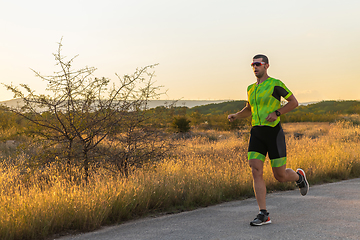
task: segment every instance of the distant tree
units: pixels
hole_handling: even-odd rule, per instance
[[[189,132],[191,128],[190,126],[190,122],[192,121],[188,120],[185,116],[177,116],[179,117],[174,117],[172,124],[173,130],[174,128],[176,132],[185,133],[185,132]]]
[[[54,55],[57,66],[61,69],[50,76],[44,76],[33,70],[37,77],[47,82],[46,90],[52,94],[36,94],[27,84],[20,84],[23,90],[16,86],[3,84],[14,93],[14,98],[21,98],[25,104],[20,108],[10,108],[11,111],[27,119],[34,126],[28,130],[42,142],[47,161],[57,160],[70,164],[81,164],[84,170],[86,179],[89,175],[89,168],[99,163],[104,156],[98,153],[119,154],[114,149],[115,144],[104,144],[116,140],[118,148],[126,149],[126,156],[120,160],[123,167],[121,170],[127,171],[132,164],[130,160],[136,161],[131,151],[143,141],[160,141],[159,138],[154,139],[153,135],[158,136],[157,132],[144,127],[146,119],[140,112],[146,110],[148,100],[159,96],[158,91],[160,87],[154,85],[153,79],[154,73],[148,71],[156,66],[156,64],[137,69],[132,75],[117,76],[119,82],[109,86],[110,80],[106,78],[94,78],[93,74],[96,69],[92,67],[87,67],[76,70],[71,69],[76,56],[67,61],[61,53],[62,45],[61,40],[57,51]],[[142,156],[156,151],[147,145],[142,150]],[[153,143],[152,147],[159,146],[156,150],[157,154],[161,154],[165,140],[160,144]],[[107,146],[111,151],[103,150]],[[45,163],[43,157],[41,163]]]
[[[191,121],[194,126],[198,126],[200,124],[204,122],[203,116],[199,111],[195,111],[190,114]]]

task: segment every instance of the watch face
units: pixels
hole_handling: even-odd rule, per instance
[[[275,112],[277,116],[280,116],[282,114],[280,112],[276,110]]]

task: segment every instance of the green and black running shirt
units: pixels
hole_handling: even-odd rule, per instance
[[[250,104],[252,115],[252,126],[268,126],[275,127],[280,121],[279,117],[273,122],[266,121],[266,118],[268,115],[281,107],[281,97],[287,99],[293,94],[285,85],[282,81],[270,77],[263,82],[259,84],[255,83],[248,86],[247,91],[248,99],[248,103]]]

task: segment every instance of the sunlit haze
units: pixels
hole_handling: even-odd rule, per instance
[[[246,87],[256,80],[250,64],[254,55],[260,53],[267,55],[270,61],[269,75],[282,80],[294,94],[300,102],[327,100],[360,100],[360,13],[360,0],[261,0],[253,1],[231,0],[216,1],[206,0],[170,0],[82,1],[78,0],[48,1],[19,1],[15,0],[0,2],[0,71],[1,83],[18,85],[25,82],[39,93],[43,93],[47,84],[35,76],[31,68],[45,75],[50,75],[57,70],[52,53],[56,52],[59,40],[63,37],[63,53],[70,58],[78,54],[74,68],[89,66],[98,68],[94,76],[116,79],[115,73],[120,75],[131,74],[138,67],[159,63],[155,69],[157,85],[163,85],[167,93],[160,99],[225,100],[247,100]],[[12,99],[12,93],[0,86],[0,101]]]

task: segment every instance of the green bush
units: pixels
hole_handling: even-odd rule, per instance
[[[190,126],[190,122],[192,122],[185,117],[179,116],[181,117],[175,117],[172,123],[172,128],[176,130],[176,132],[182,132],[180,133],[189,132],[191,127]]]

